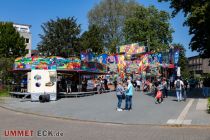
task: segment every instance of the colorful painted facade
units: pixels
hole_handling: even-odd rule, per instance
[[[14,70],[36,70],[40,69],[49,70],[67,70],[71,71],[78,70],[84,71],[99,72],[106,72],[107,70],[107,69],[106,65],[95,62],[88,62],[82,61],[78,58],[75,57],[67,58],[60,57],[54,56],[45,58],[41,57],[20,57],[16,59],[15,60],[14,66]]]
[[[45,58],[39,57],[29,57],[31,58],[20,57],[15,60],[14,70],[33,70],[37,69],[56,70],[68,70],[70,71],[77,70],[93,72],[101,72],[106,73],[108,68],[112,72],[119,73],[123,78],[126,73],[134,73],[143,74],[149,73],[153,75],[158,75],[161,67],[166,68],[172,68],[178,63],[179,55],[179,51],[169,50],[169,53],[157,53],[155,54],[147,51],[145,46],[141,46],[137,43],[133,43],[135,44],[123,45],[118,47],[119,54],[112,54],[110,55],[106,54],[102,54],[96,57],[92,52],[86,52],[80,54],[80,59],[75,57],[66,58],[55,56]]]

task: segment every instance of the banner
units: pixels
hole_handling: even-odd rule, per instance
[[[103,64],[107,64],[107,62],[108,54],[102,54],[96,57],[97,61],[98,62]]]
[[[179,51],[176,51],[174,54],[174,64],[177,65],[178,64],[179,56]]]
[[[93,53],[91,52],[82,52],[80,55],[81,62],[82,61],[89,62],[90,61],[94,61],[95,59],[95,57]]]
[[[146,47],[144,46],[139,46],[139,44],[138,43],[134,43],[132,44],[131,44],[119,46],[119,53],[125,53],[127,55],[137,54],[146,52]]]

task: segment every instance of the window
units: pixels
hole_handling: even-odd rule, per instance
[[[25,43],[29,43],[29,38],[25,38]]]

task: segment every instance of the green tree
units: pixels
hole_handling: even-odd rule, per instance
[[[103,43],[103,37],[102,30],[98,27],[94,25],[93,25],[91,26],[90,26],[88,31],[85,31],[82,35],[80,39],[80,44],[82,48],[82,50],[92,49],[93,52],[97,54],[100,54],[104,52]]]
[[[12,23],[0,22],[0,58],[14,58],[22,56],[25,56],[27,53],[26,49],[25,40],[24,38],[20,36],[19,32],[14,28]]]
[[[209,57],[210,51],[210,5],[210,1],[208,0],[157,0],[161,2],[163,1],[168,2],[170,2],[170,8],[173,8],[172,16],[174,17],[175,15],[181,11],[182,13],[183,11],[186,18],[184,25],[188,26],[189,28],[189,34],[193,36],[192,37],[190,44],[189,44],[192,51],[196,51],[200,53],[201,56],[205,57]]]
[[[0,83],[5,84],[9,84],[9,83],[13,78],[13,73],[11,72],[13,64],[14,64],[14,58],[8,58],[2,57],[4,58],[0,58],[0,68],[1,66],[0,73]]]
[[[81,29],[80,25],[78,25],[76,19],[73,17],[70,17],[66,18],[58,18],[55,20],[51,20],[45,23],[41,26],[43,30],[43,34],[44,35],[40,34],[41,41],[38,45],[38,50],[43,54],[41,55],[48,56],[52,55],[59,56],[68,57],[73,55],[76,54],[78,55],[80,51],[79,42],[79,37]]]
[[[163,51],[167,49],[169,45],[169,44],[172,40],[172,33],[173,31],[169,23],[170,17],[168,13],[164,11],[159,11],[153,6],[146,8],[140,5],[134,9],[134,14],[126,19],[125,22],[124,34],[127,43],[138,42],[143,43],[141,44],[147,45],[152,49],[156,51]]]
[[[178,48],[179,52],[179,58],[178,65],[180,66],[181,70],[181,76],[184,78],[189,78],[190,76],[188,64],[188,60],[185,54],[186,52],[186,51],[183,45],[178,43],[176,44],[171,45],[175,47],[174,48],[176,51]]]
[[[8,84],[9,80],[13,79],[12,78],[12,73],[10,72],[12,69],[12,68],[15,58],[22,56],[25,56],[27,53],[26,49],[25,40],[24,38],[20,36],[19,32],[13,27],[13,23],[4,22],[0,22],[0,82],[4,84]]]
[[[124,43],[124,38],[122,30],[124,25],[125,18],[130,15],[133,11],[132,9],[139,4],[134,1],[135,0],[103,0],[98,4],[96,5],[89,11],[88,16],[90,26],[95,25],[102,29],[103,33],[103,44],[106,49],[110,52],[116,52],[116,46],[120,44]]]

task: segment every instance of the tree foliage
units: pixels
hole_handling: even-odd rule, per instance
[[[90,26],[88,31],[85,31],[82,35],[80,39],[80,44],[82,48],[82,50],[84,50],[91,49],[94,53],[99,54],[104,53],[103,42],[103,37],[102,30],[98,27],[95,25],[91,25],[93,26]]]
[[[26,49],[25,40],[24,38],[20,36],[19,32],[13,27],[13,23],[0,22],[0,83],[7,84],[12,77],[12,73],[8,71],[12,70],[13,62],[14,64],[14,59],[21,56],[25,56],[27,53]]]
[[[27,53],[26,49],[25,40],[24,38],[20,36],[19,32],[14,28],[12,23],[10,23],[0,22],[0,58],[14,58],[22,56],[25,56]]]
[[[132,13],[132,9],[137,5],[138,5],[135,1],[131,0],[101,0],[100,3],[99,3],[96,5],[89,11],[88,16],[90,26],[95,25],[102,29],[103,31],[103,44],[106,49],[108,49],[109,52],[116,52],[116,46],[120,44],[124,43],[124,38],[122,30],[123,30],[125,18],[131,14]]]
[[[80,50],[79,45],[79,37],[81,29],[80,30],[80,25],[77,24],[77,20],[73,17],[70,17],[66,18],[58,18],[55,20],[51,20],[45,23],[41,26],[43,30],[43,34],[40,34],[40,38],[42,39],[38,46],[38,50],[43,54],[41,55],[48,56],[52,55],[59,56],[68,57],[74,54],[79,54]]]
[[[175,16],[178,12],[183,11],[185,15],[186,19],[184,25],[190,26],[189,27],[189,34],[193,36],[192,37],[190,44],[189,43],[191,49],[198,52],[204,57],[210,57],[209,55],[210,53],[210,21],[210,1],[208,0],[164,0],[160,0],[158,1],[163,1],[170,2],[170,8],[172,8],[174,9],[172,15],[173,16]]]
[[[152,49],[156,51],[162,51],[168,48],[169,44],[172,40],[172,33],[173,31],[169,23],[170,17],[168,13],[164,11],[159,11],[153,6],[146,8],[140,5],[134,9],[134,14],[126,19],[125,22],[125,26],[124,31],[126,42],[130,43],[135,42],[139,42],[145,45],[147,45]]]
[[[13,73],[11,72],[14,61],[14,58],[6,58],[4,57],[0,59],[0,68],[1,66],[0,73],[0,83],[4,84],[8,84],[11,80],[12,78],[13,80]]]

